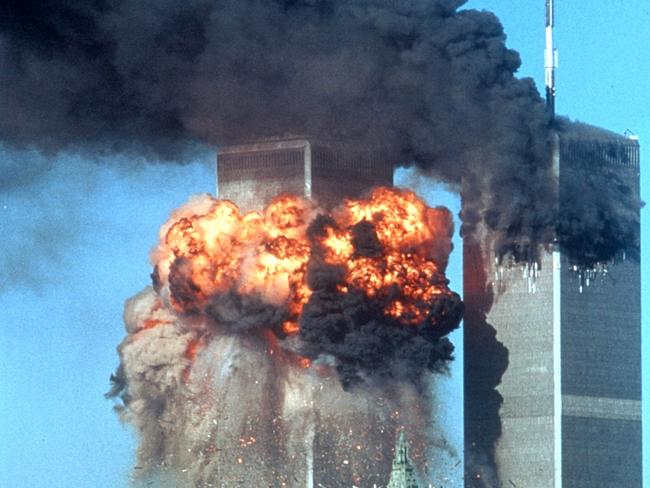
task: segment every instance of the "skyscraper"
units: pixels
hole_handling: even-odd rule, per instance
[[[523,267],[501,267],[495,262],[489,236],[480,232],[464,241],[464,285],[466,310],[464,330],[465,386],[466,486],[476,487],[601,488],[642,486],[641,431],[641,370],[640,263],[638,255],[618,255],[612,264],[595,274],[577,267],[562,249],[543,251],[538,263]],[[594,129],[559,134],[554,151],[555,164],[558,169],[559,211],[568,213],[572,200],[568,181],[614,171],[620,183],[639,195],[639,147],[637,141]],[[638,234],[638,209],[625,209],[636,213]]]
[[[355,155],[355,151],[343,151],[339,145],[302,137],[268,139],[219,148],[217,159],[217,197],[234,201],[243,211],[260,210],[275,197],[283,193],[289,193],[311,199],[321,207],[331,208],[342,202],[343,197],[358,198],[376,186],[392,186],[393,166],[379,157],[372,156],[370,152]],[[363,405],[339,412],[331,412],[332,418],[315,417],[313,423],[329,425],[328,429],[313,428],[311,434],[304,432],[310,448],[295,459],[295,472],[300,473],[300,456],[307,472],[305,486],[299,474],[294,477],[297,486],[317,487],[322,486],[351,486],[358,483],[356,470],[375,465],[378,461],[368,453],[381,454],[384,447],[390,448],[393,440],[380,422],[370,422],[376,426],[375,438],[386,437],[386,445],[355,447],[356,440],[350,425],[368,423],[371,409]],[[364,486],[385,482],[390,467],[387,461],[383,471],[371,472],[363,479]]]

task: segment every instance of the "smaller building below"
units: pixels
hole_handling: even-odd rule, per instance
[[[387,488],[420,488],[420,487],[416,479],[414,468],[408,456],[408,445],[405,439],[404,432],[401,430],[396,446],[395,453],[395,457],[392,464],[391,476]]]

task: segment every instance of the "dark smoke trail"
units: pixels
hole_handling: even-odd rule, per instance
[[[600,261],[614,260],[624,251],[628,258],[638,261],[640,250],[640,207],[644,205],[640,200],[640,190],[638,180],[638,167],[634,171],[632,159],[636,142],[627,140],[616,134],[583,123],[571,123],[562,119],[558,123],[561,136],[560,155],[565,164],[561,168],[562,174],[559,199],[562,217],[557,228],[557,237],[570,261],[574,264],[589,267]]]
[[[326,0],[213,0],[172,1],[98,0],[81,4],[70,0],[26,1],[5,1],[0,10],[0,140],[12,147],[57,151],[65,149],[98,152],[121,151],[166,159],[182,159],[199,143],[211,145],[231,141],[292,133],[346,141],[349,148],[373,148],[395,163],[415,163],[434,176],[456,185],[465,177],[477,178],[474,213],[495,234],[499,253],[510,253],[522,260],[534,258],[537,244],[551,243],[556,227],[571,234],[565,240],[566,246],[581,246],[592,231],[603,227],[602,219],[619,216],[620,208],[606,204],[603,212],[587,214],[579,229],[557,215],[548,148],[549,119],[532,80],[514,77],[520,63],[517,53],[506,48],[503,28],[492,13],[459,9],[463,0],[354,1]],[[629,246],[629,232],[610,232],[611,241],[593,251],[596,259],[608,259],[609,249]],[[576,181],[574,190],[589,201],[598,199],[597,186]]]
[[[464,330],[465,384],[465,485],[469,488],[496,488],[502,486],[499,480],[495,455],[495,446],[501,435],[500,409],[504,399],[496,389],[509,364],[507,348],[497,339],[495,329],[486,319],[494,301],[494,291],[488,281],[484,251],[481,241],[465,237],[463,252],[464,267],[466,271],[463,278],[466,307],[463,326]],[[476,403],[477,398],[482,400]]]

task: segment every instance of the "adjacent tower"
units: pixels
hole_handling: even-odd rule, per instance
[[[615,487],[638,488],[642,487],[641,401],[641,300],[639,252],[621,255],[599,272],[578,268],[558,246],[542,252],[538,262],[522,267],[502,267],[496,262],[489,234],[481,231],[464,238],[464,299],[466,307],[464,327],[466,487],[490,488],[608,488]],[[574,125],[552,135],[550,154],[557,177],[559,213],[574,212],[571,182],[591,178],[603,185],[603,198],[607,198],[606,185],[615,184],[604,175],[615,175],[617,182],[638,196],[640,179],[639,141],[585,125]],[[553,47],[553,1],[547,0],[546,31],[547,44],[545,69],[547,104],[552,117],[555,110],[555,51]],[[624,209],[638,221],[634,232],[639,233],[639,209]]]
[[[466,309],[464,325],[465,391],[466,487],[602,488],[621,487],[638,488],[642,487],[641,430],[641,300],[639,255],[620,255],[606,268],[597,273],[578,269],[559,249],[543,252],[538,264],[522,267],[500,267],[495,261],[489,235],[485,234],[464,239],[464,298]],[[591,172],[614,170],[631,191],[639,193],[639,142],[621,136],[564,134],[557,141],[560,193],[568,180]]]

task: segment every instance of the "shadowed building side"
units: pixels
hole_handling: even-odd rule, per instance
[[[589,277],[572,270],[567,258],[563,258],[560,273],[561,332],[560,337],[561,363],[561,401],[562,481],[565,488],[602,488],[616,486],[638,488],[642,487],[641,392],[641,265],[638,249],[629,249],[626,255],[618,255],[611,265],[587,287]],[[618,186],[637,195],[640,191],[639,145],[635,139],[616,138],[596,140],[574,137],[560,138],[560,181],[561,201],[568,203],[572,199],[566,184],[572,179],[600,175],[603,188],[603,198],[612,198],[606,190]],[[633,230],[639,238],[639,209],[627,209],[636,225]]]

